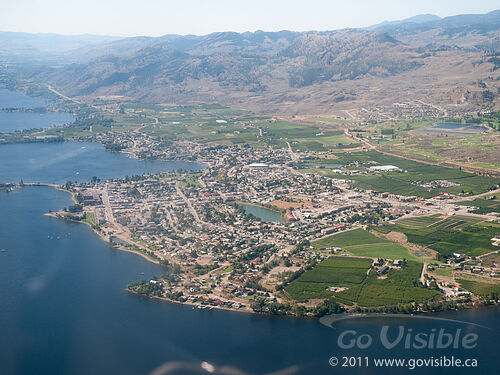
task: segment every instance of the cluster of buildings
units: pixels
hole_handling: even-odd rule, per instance
[[[280,298],[272,293],[275,286],[282,282],[285,275],[295,271],[312,261],[320,261],[329,255],[324,252],[295,252],[297,244],[318,239],[359,224],[364,215],[387,214],[387,205],[378,195],[351,190],[348,181],[312,174],[301,174],[289,166],[290,156],[286,150],[261,149],[188,144],[197,161],[204,160],[205,168],[199,171],[179,171],[132,177],[116,180],[87,182],[74,186],[82,198],[85,213],[93,215],[97,232],[116,246],[136,250],[165,264],[178,266],[180,271],[176,279],[160,280],[166,297],[183,302],[192,302],[229,307],[247,308],[249,304],[248,295],[271,302]],[[245,210],[250,203],[279,216],[279,221],[249,215]],[[139,154],[146,148],[151,156],[158,152],[146,140],[139,136],[130,147],[131,152]],[[163,158],[168,156],[172,149],[160,148]],[[128,144],[127,135],[116,135]]]
[[[74,187],[81,195],[85,213],[93,215],[96,230],[116,246],[132,249],[160,262],[175,273],[154,282],[161,284],[163,296],[176,301],[228,308],[249,309],[250,301],[281,302],[277,287],[291,274],[334,253],[342,253],[342,249],[332,248],[317,252],[297,248],[299,244],[314,241],[351,227],[393,220],[421,207],[422,199],[391,194],[357,190],[349,180],[312,173],[300,173],[292,167],[300,164],[304,155],[295,153],[290,149],[257,148],[196,143],[188,141],[164,141],[136,132],[110,133],[80,139],[108,144],[119,144],[121,149],[139,158],[198,162],[191,171],[179,171],[131,177],[103,182],[82,183]],[[403,171],[394,165],[375,165],[357,172],[367,174]],[[382,277],[391,268],[401,267],[396,261],[380,264],[376,271]],[[269,212],[273,220],[248,209],[249,205]],[[448,181],[433,181],[429,188],[448,187]]]

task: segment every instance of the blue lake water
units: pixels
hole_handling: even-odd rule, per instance
[[[44,107],[47,105],[47,101],[41,98],[28,96],[21,92],[14,91],[8,90],[4,88],[0,88],[0,109],[5,108],[35,108]]]
[[[42,215],[50,209],[57,210],[72,203],[69,194],[46,187],[27,187],[8,193],[0,192],[0,340],[0,373],[4,375],[15,374],[83,374],[149,374],[156,367],[173,360],[197,364],[207,361],[217,366],[230,365],[255,375],[297,366],[300,374],[388,374],[423,373],[427,374],[472,373],[492,374],[497,362],[493,360],[499,346],[497,326],[500,311],[496,309],[441,314],[442,317],[473,322],[490,326],[493,330],[449,322],[437,322],[413,319],[364,319],[338,322],[334,330],[314,320],[260,316],[235,312],[197,310],[191,307],[141,298],[123,291],[127,282],[162,274],[161,268],[136,255],[113,250],[85,225],[63,221]],[[375,344],[368,350],[338,349],[337,340],[340,333],[350,329],[376,338],[383,324],[402,325],[416,332],[429,332],[435,328],[444,328],[449,332],[461,331],[479,334],[479,347],[471,350],[407,350],[403,348],[387,350]],[[456,369],[428,369],[424,372],[415,371],[339,368],[334,371],[328,364],[330,356],[360,356],[396,358],[423,358],[444,355],[478,359],[481,371],[460,371]]]
[[[31,129],[36,128],[47,128],[56,125],[61,125],[73,122],[75,117],[68,113],[51,112],[43,113],[21,112],[0,112],[0,133],[4,133]],[[4,89],[0,89],[0,109],[5,108],[32,108],[43,107],[47,104],[45,100],[38,98],[29,97],[23,93],[8,90]]]
[[[160,365],[174,361],[189,363],[198,368],[203,360],[217,366],[231,366],[251,374],[263,374],[294,367],[296,374],[497,374],[497,355],[500,344],[498,328],[500,309],[487,309],[437,314],[438,317],[480,324],[492,328],[488,329],[471,324],[434,320],[382,318],[340,321],[332,328],[324,326],[318,320],[262,316],[235,312],[198,310],[191,307],[142,298],[125,292],[124,288],[130,281],[162,274],[161,268],[136,255],[112,249],[85,225],[67,222],[42,215],[50,210],[58,210],[72,203],[68,193],[45,187],[26,187],[10,192],[0,191],[0,375],[41,375],[70,374],[74,375],[149,374]],[[188,164],[148,163],[131,159],[125,155],[106,152],[101,146],[92,144],[62,143],[58,144],[28,144],[0,146],[0,181],[19,181],[64,182],[68,179],[86,180],[95,175],[101,178],[117,177],[180,167],[186,169]],[[406,349],[400,345],[391,350],[383,348],[377,340],[382,326],[388,324],[394,329],[402,325],[408,334],[431,333],[442,328],[455,334],[473,333],[478,335],[478,346],[472,349]],[[406,368],[375,368],[371,361],[375,358],[438,358],[444,355],[463,359],[476,358],[479,364],[477,368],[444,368],[430,367],[411,371]],[[338,336],[350,330],[352,334],[372,336],[374,343],[367,349],[341,349],[338,345]],[[370,367],[342,367],[343,356],[369,356]],[[333,355],[342,362],[335,369],[328,364]],[[197,165],[189,165],[194,169],[202,168]]]
[[[74,121],[74,117],[70,114],[66,113],[52,112],[42,113],[20,112],[0,112],[0,133],[5,133],[26,130],[35,128],[40,129],[50,128],[51,126],[68,124]]]
[[[280,213],[266,208],[248,204],[241,204],[246,214],[250,214],[264,221],[268,221],[272,222],[283,223],[284,221],[282,218]]]
[[[18,182],[22,180],[26,182],[34,182],[63,184],[67,181],[89,181],[94,175],[100,179],[117,178],[155,172],[183,169],[201,170],[204,166],[193,163],[137,160],[122,153],[115,153],[107,152],[102,145],[94,143],[62,142],[58,143],[29,143],[0,145],[0,182]]]

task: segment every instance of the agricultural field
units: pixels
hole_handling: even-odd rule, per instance
[[[388,306],[413,302],[420,303],[430,300],[439,295],[437,291],[418,286],[418,281],[422,267],[422,264],[412,261],[408,261],[405,267],[401,270],[391,269],[388,273],[386,278],[377,278],[375,272],[371,271],[363,283],[354,288],[349,289],[339,293],[334,297],[340,302],[350,304],[354,303],[361,306]]]
[[[500,280],[496,279],[489,279],[468,274],[460,274],[460,276],[455,278],[457,282],[459,282],[462,287],[472,293],[487,299],[493,298],[498,299],[500,295]]]
[[[430,216],[418,217],[405,218],[398,220],[398,223],[406,226],[418,228],[426,227],[435,223],[442,220],[441,216],[438,214]]]
[[[419,120],[415,121],[390,121],[374,126],[359,134],[366,138],[379,137],[385,134],[385,138],[377,141],[382,150],[397,154],[405,155],[428,161],[454,161],[462,165],[467,164],[471,166],[489,169],[499,169],[498,155],[499,133],[495,131],[472,131],[468,134],[463,132],[455,133],[445,128],[438,128],[444,131],[440,132],[433,128],[431,132],[425,130],[432,127],[437,123],[459,123],[464,126],[477,125],[486,125],[499,131],[499,113],[493,113],[478,117]]]
[[[494,196],[489,199],[485,199],[479,198],[471,201],[467,201],[457,202],[458,205],[461,205],[475,207],[475,209],[470,211],[470,212],[478,214],[496,213],[500,213],[500,198]]]
[[[366,278],[367,272],[371,265],[371,260],[367,259],[363,259],[339,257],[331,257],[318,264],[314,269],[307,271],[285,288],[285,292],[293,299],[300,300],[322,298],[328,298],[334,293],[328,289],[334,286],[341,287],[351,287],[361,284]]]
[[[432,273],[439,276],[448,277],[452,277],[453,275],[453,269],[450,267],[446,267],[444,268],[436,268],[432,271],[429,271]]]
[[[348,253],[355,256],[368,257],[373,257],[391,259],[409,259],[417,261],[421,261],[421,259],[414,255],[409,253],[408,249],[403,246],[393,242],[387,243],[381,243],[361,245],[350,246],[345,248]]]
[[[421,259],[410,253],[408,249],[394,242],[378,237],[363,229],[357,229],[349,231],[341,232],[314,242],[311,244],[315,250],[319,250],[331,247],[338,247],[354,256],[378,258],[397,259],[409,259],[417,261],[421,261]]]
[[[500,225],[489,222],[480,222],[480,219],[462,216],[451,216],[424,227],[416,227],[408,225],[404,220],[397,221],[396,224],[385,224],[374,229],[382,233],[388,233],[392,231],[404,233],[410,242],[435,250],[443,257],[449,257],[454,253],[459,253],[471,256],[477,256],[499,249],[492,245],[491,238],[495,236],[500,230]]]
[[[366,307],[395,305],[412,302],[423,302],[429,300],[440,294],[438,292],[418,286],[418,280],[422,267],[421,263],[410,261],[401,269],[391,269],[384,278],[378,278],[373,270],[368,271],[372,261],[365,259],[333,257],[324,261],[313,269],[306,272],[285,288],[286,293],[293,299],[300,300],[334,297],[338,302],[348,305],[357,305]],[[341,287],[346,289],[336,293],[331,291],[330,287]]]
[[[323,151],[349,149],[360,145],[339,130],[332,130],[324,131],[315,126],[286,121],[278,120],[265,116],[254,116],[247,112],[217,105],[181,106],[168,106],[130,102],[122,102],[113,110],[106,109],[98,112],[94,109],[88,110],[80,116],[74,124],[68,127],[49,129],[36,135],[58,135],[68,139],[73,137],[93,135],[97,133],[135,131],[166,140],[188,140],[200,143],[214,143],[226,145],[248,145],[258,148],[270,147],[275,148],[287,148],[289,143],[294,151]],[[93,111],[93,120],[89,120],[84,117]]]
[[[457,169],[425,164],[401,158],[390,156],[374,151],[339,154],[334,162],[346,166],[355,166],[358,171],[365,173],[370,166],[381,165],[393,165],[398,167],[404,172],[379,172],[367,174],[349,175],[344,177],[356,181],[355,185],[360,188],[408,196],[417,196],[428,198],[447,192],[453,194],[469,193],[476,194],[482,193],[500,184],[500,179],[475,175]],[[433,181],[447,181],[455,186],[443,187],[424,187],[425,183]]]
[[[355,122],[354,120],[338,119],[333,118],[317,117],[312,117],[314,118],[310,118],[310,120],[317,121],[332,123],[337,124],[350,124]]]

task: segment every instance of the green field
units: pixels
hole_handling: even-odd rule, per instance
[[[492,280],[489,282],[480,278],[476,278],[468,276],[465,278],[457,278],[457,280],[463,288],[477,295],[488,299],[492,298],[498,299],[500,295],[500,280]]]
[[[356,230],[347,231],[336,234],[314,242],[311,244],[315,250],[319,250],[330,247],[339,247],[354,256],[383,258],[392,259],[411,259],[417,261],[421,259],[413,255],[404,247],[394,242],[378,237],[363,229],[354,229]]]
[[[364,283],[354,288],[338,293],[336,298],[339,302],[350,303],[356,303],[362,306],[383,306],[407,303],[414,301],[418,303],[427,301],[439,295],[439,292],[418,286],[418,280],[422,266],[420,263],[409,261],[405,267],[401,270],[392,269],[388,272],[387,277],[383,279],[377,278],[373,271],[369,274]]]
[[[178,106],[166,106],[133,102],[120,102],[120,112],[102,112],[92,108],[86,108],[77,114],[77,121],[69,127],[49,129],[37,135],[59,135],[67,139],[74,137],[87,136],[98,133],[130,131],[134,130],[158,138],[166,140],[188,140],[200,143],[211,142],[224,145],[248,145],[258,148],[270,147],[275,148],[288,148],[287,141],[291,144],[292,149],[299,151],[326,151],[335,149],[340,150],[359,146],[341,131],[323,131],[316,126],[286,121],[271,119],[270,117],[253,115],[248,112],[216,105]],[[100,121],[92,121],[93,116],[97,116]]]
[[[448,257],[455,253],[465,254],[471,256],[476,256],[493,251],[497,249],[492,245],[491,240],[500,230],[500,225],[488,222],[479,222],[479,219],[462,216],[452,216],[447,218],[433,223],[425,227],[416,227],[407,225],[402,219],[395,224],[385,224],[374,229],[382,233],[388,233],[392,231],[404,233],[410,242],[435,250],[443,256]]]
[[[426,227],[435,223],[441,220],[441,219],[440,215],[436,215],[421,217],[414,217],[401,219],[397,221],[400,224],[411,227],[419,228]]]
[[[327,259],[311,270],[306,272],[285,288],[286,293],[293,299],[300,300],[334,297],[339,302],[349,305],[357,304],[361,306],[386,306],[414,302],[425,302],[437,296],[438,292],[418,286],[418,280],[422,267],[420,263],[409,261],[402,270],[391,269],[385,278],[378,278],[373,270],[367,273],[371,262],[365,259],[335,257]],[[335,294],[328,289],[333,286],[348,288]]]
[[[367,259],[332,257],[320,263],[313,269],[304,273],[285,288],[286,293],[292,298],[298,300],[321,298],[326,298],[334,294],[328,289],[333,286],[351,287],[362,283],[366,277],[367,271],[371,265],[371,260]]]
[[[369,257],[373,257],[391,259],[410,259],[418,261],[421,259],[409,253],[408,249],[398,244],[390,242],[392,243],[383,243],[360,245],[350,246],[345,248],[350,254],[356,256]]]
[[[418,196],[428,198],[447,192],[453,194],[469,193],[476,194],[482,193],[500,184],[500,179],[491,177],[479,176],[456,169],[426,164],[383,154],[376,151],[337,154],[336,164],[344,165],[346,169],[354,169],[364,173],[370,166],[381,165],[394,165],[400,168],[404,172],[387,172],[370,174],[344,175],[348,179],[352,179],[359,188],[408,196]],[[427,188],[419,185],[436,180],[445,180],[459,185],[445,188]],[[314,170],[314,172],[337,177],[342,176],[327,169],[322,170]]]
[[[496,213],[500,213],[500,199],[494,197],[494,199],[476,199],[472,201],[468,201],[458,202],[457,204],[461,205],[470,206],[476,207],[476,209],[471,211],[472,213],[481,214],[485,214],[494,212]]]
[[[348,246],[368,244],[373,243],[385,243],[390,241],[380,238],[363,229],[357,229],[338,233],[312,243],[313,247],[318,250],[323,248],[336,246],[337,247],[344,247]]]
[[[431,272],[436,274],[436,275],[448,277],[451,277],[453,272],[451,267],[448,267],[444,268],[436,268],[432,271]]]
[[[327,122],[339,124],[346,123],[353,123],[356,121],[352,120],[338,119],[328,118],[318,117],[314,117],[309,120],[318,121]]]

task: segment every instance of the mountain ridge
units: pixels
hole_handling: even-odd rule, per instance
[[[484,105],[497,107],[498,84],[497,57],[500,51],[500,10],[481,15],[461,15],[428,21],[420,17],[421,24],[411,21],[383,26],[376,30],[356,29],[351,28],[329,31],[295,32],[291,31],[265,32],[219,32],[201,36],[165,35],[161,37],[138,37],[121,39],[98,45],[92,45],[72,51],[63,66],[45,67],[31,73],[31,78],[46,82],[64,91],[67,95],[94,98],[99,96],[118,95],[153,102],[199,103],[213,101],[263,112],[274,111],[290,113],[318,112],[355,105],[374,105],[373,88],[390,87],[378,101],[397,101],[411,96],[411,92],[420,94],[422,100],[430,98],[446,105],[454,105],[455,91],[463,90],[474,93],[466,96],[464,107],[477,108]]]

